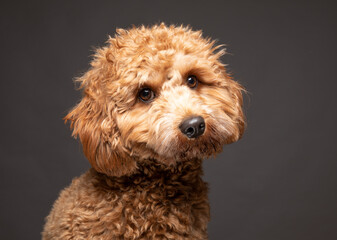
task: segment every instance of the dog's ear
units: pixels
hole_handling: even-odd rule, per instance
[[[233,120],[236,125],[238,129],[237,135],[235,137],[235,141],[241,138],[244,132],[246,126],[245,121],[245,119],[243,111],[243,98],[242,93],[246,91],[245,90],[240,84],[235,81],[231,79],[232,78],[228,76],[225,78],[227,78],[229,85],[229,91],[231,95],[233,102],[232,106]]]
[[[114,119],[114,106],[113,102],[108,102],[105,90],[105,86],[106,82],[113,81],[112,71],[108,65],[106,54],[103,55],[98,55],[92,63],[92,68],[85,74],[76,80],[81,84],[84,96],[81,101],[64,118],[66,122],[70,120],[70,125],[73,130],[73,135],[76,139],[78,135],[82,144],[84,153],[93,167],[99,172],[112,176],[130,175],[136,168],[136,161],[130,157],[123,145],[120,136],[119,131]]]

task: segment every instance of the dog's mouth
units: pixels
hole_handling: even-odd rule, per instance
[[[228,124],[224,121],[209,117],[203,118],[198,116],[194,116],[183,120],[181,124],[175,127],[169,124],[164,127],[162,124],[157,127],[153,127],[150,129],[158,129],[158,131],[145,132],[146,136],[142,137],[142,139],[147,140],[140,143],[133,142],[130,146],[134,146],[130,150],[135,157],[139,157],[140,159],[153,158],[165,163],[172,163],[196,158],[201,159],[208,158],[217,154],[222,151],[222,146],[230,142],[231,130]]]
[[[183,161],[196,158],[201,159],[208,158],[215,155],[221,151],[224,144],[224,138],[218,138],[211,136],[209,132],[205,130],[205,133],[199,137],[191,138],[182,134],[177,135],[170,143],[166,146],[159,144],[151,147],[151,151],[155,153],[160,161],[169,163]]]
[[[175,143],[176,148],[173,150],[171,149],[172,153],[175,157],[180,159],[191,158],[207,158],[215,155],[222,151],[222,147],[226,144],[230,143],[231,130],[228,124],[224,121],[216,121],[213,119],[207,118],[206,121],[199,120],[196,125],[196,130],[195,137],[190,137],[189,134],[186,134],[182,131],[183,134],[178,134]]]
[[[211,156],[216,154],[222,150],[223,143],[224,142],[219,139],[212,137],[208,134],[204,136],[202,136],[193,140],[187,140],[181,141],[180,147],[177,150],[177,154],[178,158],[184,159],[185,158],[207,158]]]

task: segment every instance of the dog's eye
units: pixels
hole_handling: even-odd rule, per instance
[[[197,80],[196,76],[192,75],[190,75],[188,76],[186,82],[187,80],[187,85],[191,88],[196,88],[197,84],[198,84],[198,80]]]
[[[154,99],[155,95],[153,91],[149,88],[144,88],[140,90],[139,93],[139,98],[144,102],[149,102]]]

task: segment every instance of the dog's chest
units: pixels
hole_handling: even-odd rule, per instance
[[[209,218],[209,207],[207,197],[207,187],[200,177],[189,182],[180,180],[182,179],[155,178],[150,181],[139,182],[136,184],[120,184],[120,188],[116,188],[115,184],[113,188],[97,188],[97,186],[92,189],[93,193],[100,199],[98,205],[89,207],[88,210],[93,218],[87,221],[92,236],[99,236],[103,239],[109,239],[113,236],[123,239],[206,239],[206,229]]]

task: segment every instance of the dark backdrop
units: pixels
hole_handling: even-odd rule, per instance
[[[230,54],[223,57],[234,77],[250,91],[245,100],[245,110],[248,121],[248,128],[242,140],[226,147],[218,157],[204,162],[206,180],[210,183],[211,221],[209,225],[210,239],[251,240],[333,240],[337,239],[337,143],[336,139],[337,107],[336,83],[337,30],[336,4],[332,1],[172,1],[21,1],[1,2],[1,36],[0,40],[1,52],[1,116],[0,219],[1,239],[39,239],[44,223],[44,219],[61,189],[70,184],[72,178],[84,172],[89,166],[81,151],[79,143],[70,137],[70,130],[63,124],[62,117],[80,99],[80,93],[75,91],[72,79],[87,70],[93,47],[102,46],[109,35],[113,35],[116,27],[127,28],[133,25],[160,23],[190,24],[195,29],[203,29],[204,34],[226,44]]]

